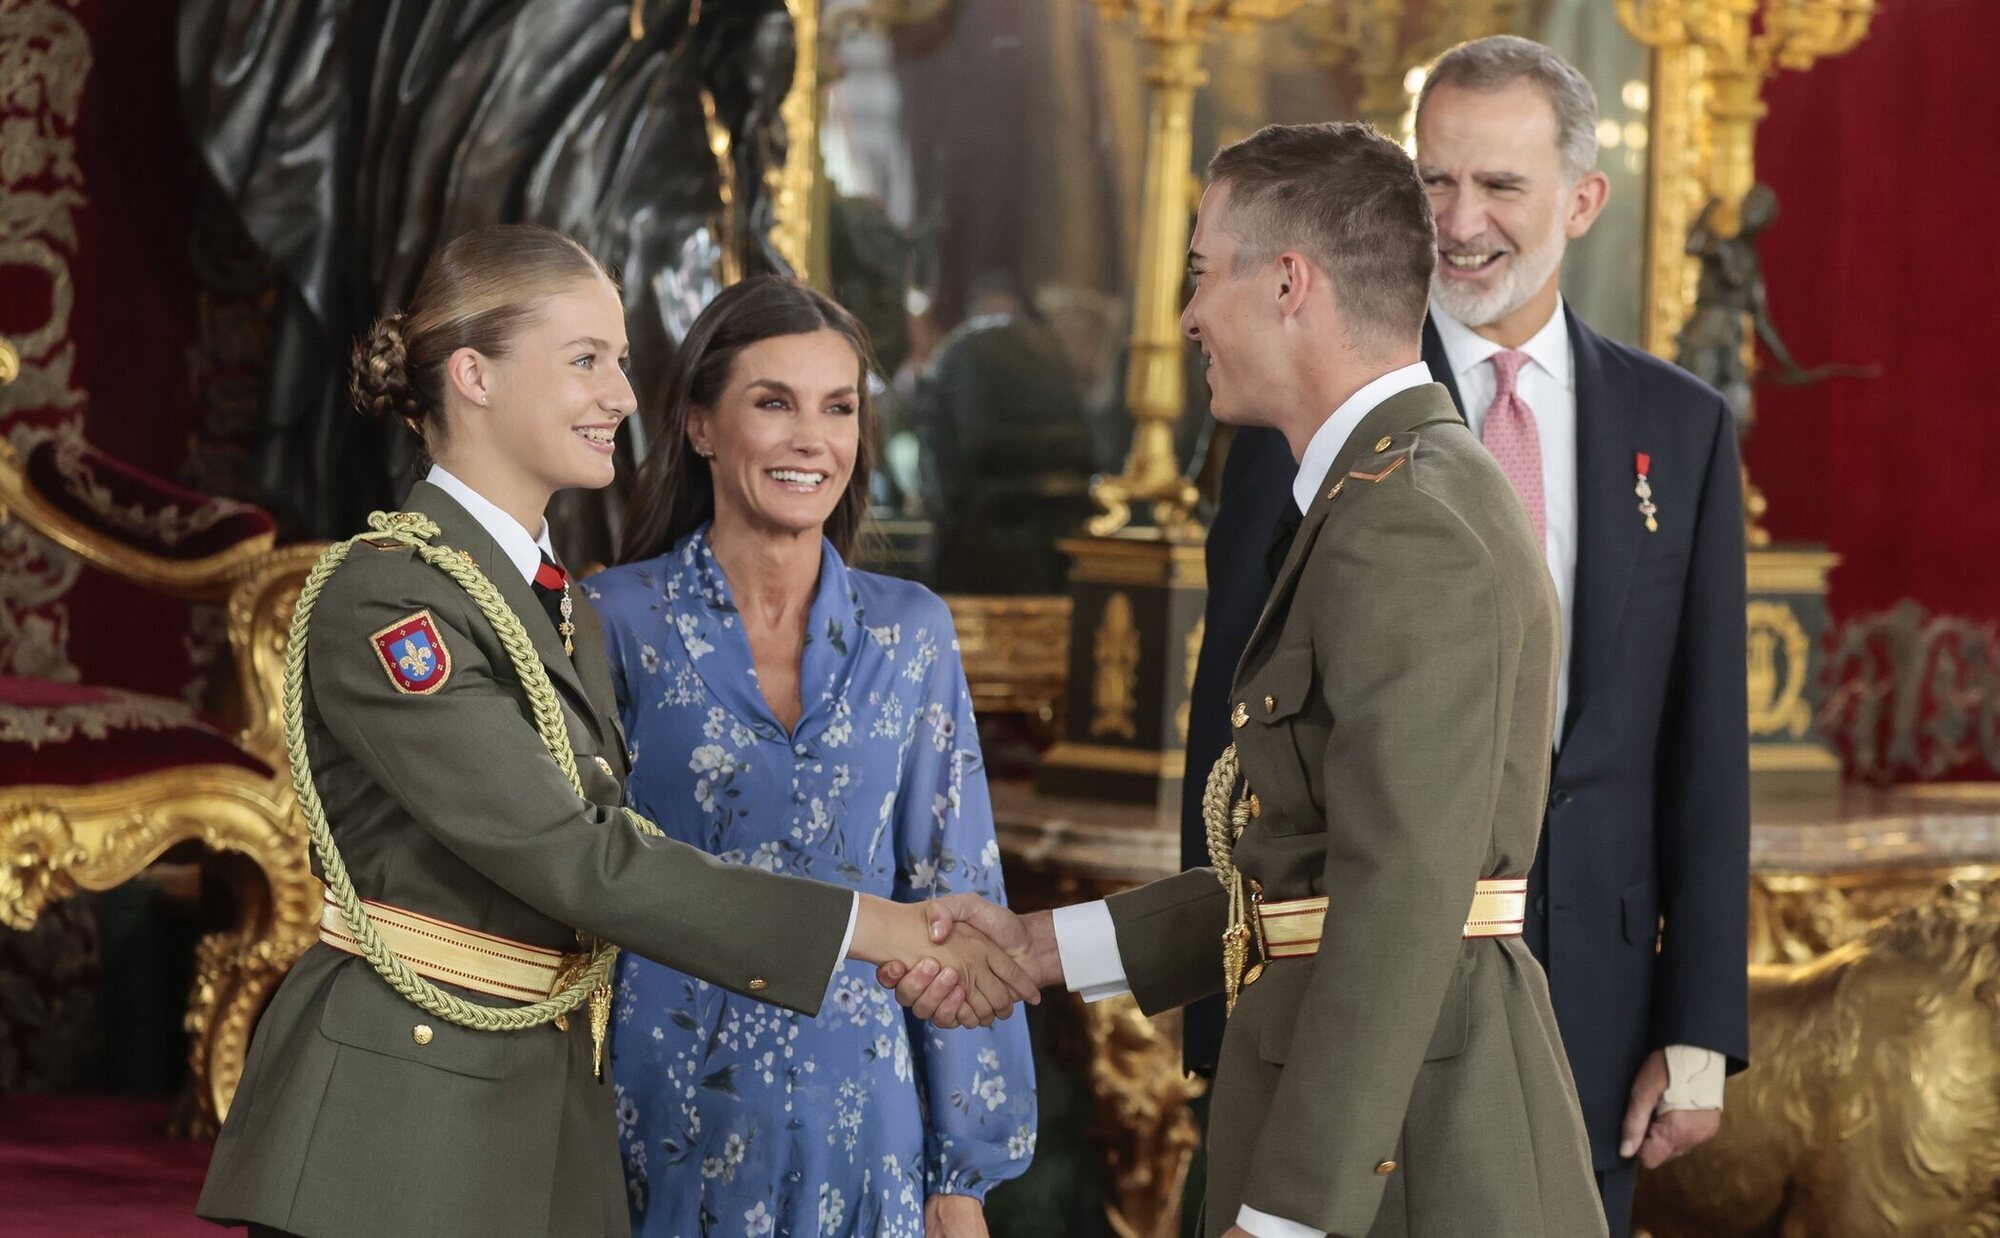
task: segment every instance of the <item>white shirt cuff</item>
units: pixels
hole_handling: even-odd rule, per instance
[[[838,971],[840,964],[846,960],[857,926],[861,895],[857,891],[852,898],[849,918],[839,953],[836,958],[835,970]]]
[[[1669,1082],[1658,1106],[1658,1112],[1722,1109],[1727,1065],[1724,1055],[1714,1050],[1683,1045],[1669,1045],[1664,1052]]]
[[[1294,1222],[1271,1216],[1244,1205],[1240,1209],[1235,1224],[1257,1238],[1327,1238],[1327,1232]]]
[[[1129,993],[1130,987],[1118,948],[1114,923],[1105,900],[1096,901],[1059,908],[1053,912],[1052,925],[1067,988],[1089,1002]]]

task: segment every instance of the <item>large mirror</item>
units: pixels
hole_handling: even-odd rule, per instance
[[[1106,18],[1091,0],[824,0],[818,29],[817,178],[810,208],[822,281],[865,318],[876,337],[890,384],[875,563],[954,594],[1060,593],[1066,564],[1056,545],[1089,515],[1088,477],[1122,467],[1131,432],[1123,393],[1147,117],[1146,52],[1131,20]],[[1599,90],[1601,165],[1613,182],[1611,205],[1588,238],[1572,248],[1565,278],[1570,303],[1603,332],[1641,342],[1649,131],[1649,58],[1602,0],[1418,0],[1360,5],[1308,0],[1294,16],[1221,37],[1205,54],[1210,81],[1197,99],[1188,207],[1196,205],[1199,165],[1215,147],[1267,123],[1364,118],[1406,140],[1422,63],[1460,39],[1512,30],[1557,47]],[[1222,443],[1212,443],[1203,387],[1192,370],[1176,446],[1188,471],[1211,478]]]

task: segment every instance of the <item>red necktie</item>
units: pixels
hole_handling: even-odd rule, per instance
[[[544,551],[532,584],[545,610],[563,638],[566,652],[570,652],[573,627],[564,613],[564,603],[567,593],[568,577],[566,571]]]
[[[1496,375],[1496,394],[1486,413],[1481,434],[1482,442],[1496,459],[1527,510],[1540,547],[1546,549],[1546,520],[1544,485],[1538,428],[1533,412],[1520,397],[1517,386],[1518,373],[1530,358],[1524,352],[1515,350],[1496,353],[1490,358]]]

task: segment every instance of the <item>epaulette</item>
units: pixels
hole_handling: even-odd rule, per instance
[[[1361,460],[1333,485],[1326,497],[1333,499],[1339,498],[1349,480],[1374,484],[1382,482],[1405,464],[1417,444],[1418,436],[1412,432],[1398,435],[1385,435],[1376,441],[1369,456]]]

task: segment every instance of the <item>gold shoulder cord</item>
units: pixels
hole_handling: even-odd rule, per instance
[[[1232,1013],[1242,987],[1254,983],[1262,973],[1264,948],[1260,921],[1251,913],[1250,904],[1258,895],[1245,896],[1245,880],[1233,863],[1234,846],[1250,819],[1249,797],[1236,794],[1242,780],[1236,745],[1230,744],[1211,769],[1203,794],[1203,814],[1209,855],[1218,878],[1228,894],[1228,926],[1222,936],[1227,1014]],[[1249,966],[1249,949],[1254,936],[1261,961]]]
[[[303,585],[289,628],[282,707],[285,743],[298,799],[328,888],[349,932],[374,970],[408,1001],[435,1017],[478,1031],[517,1031],[553,1022],[566,1030],[566,1015],[589,1002],[594,1066],[599,1078],[611,1004],[611,981],[618,950],[610,941],[590,940],[588,962],[558,977],[559,991],[542,1001],[518,1007],[491,1007],[465,1001],[417,975],[385,946],[361,903],[330,832],[308,762],[304,731],[302,696],[309,618],[319,593],[358,539],[387,537],[415,548],[421,560],[451,576],[474,599],[506,648],[529,699],[537,731],[549,753],[581,799],[583,793],[560,703],[522,622],[473,560],[431,543],[439,528],[419,512],[375,512],[368,517],[370,532],[332,545],[321,555]],[[657,826],[625,808],[626,819],[643,834],[661,835]]]

